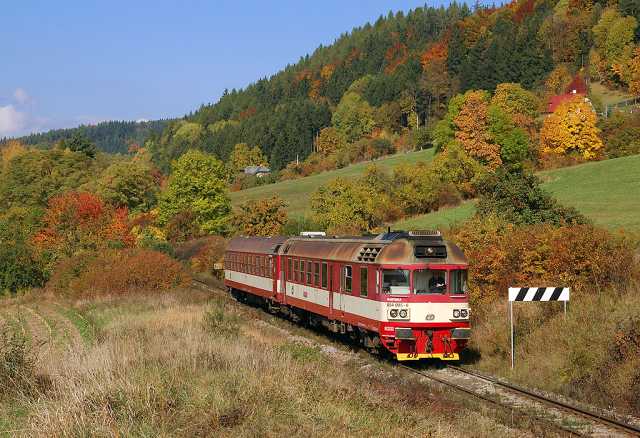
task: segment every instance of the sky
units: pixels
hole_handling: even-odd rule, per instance
[[[109,120],[145,120],[178,117],[196,109],[202,104],[217,101],[225,89],[242,88],[258,79],[275,73],[288,64],[292,64],[321,44],[328,45],[343,33],[392,11],[406,11],[425,4],[425,0],[381,0],[265,1],[253,0],[245,1],[81,0],[2,0],[0,34],[0,138]],[[433,6],[449,2],[437,0],[427,2]]]

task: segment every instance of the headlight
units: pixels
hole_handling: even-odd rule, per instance
[[[461,309],[460,312],[460,316],[463,318],[467,318],[469,315],[469,313],[467,309]]]
[[[398,309],[391,309],[389,313],[390,317],[393,318],[397,318],[398,314]]]
[[[454,309],[453,312],[453,317],[456,318],[460,318],[460,310],[458,309]]]
[[[408,310],[406,309],[401,309],[399,312],[399,314],[400,318],[404,319],[407,318],[408,314]]]

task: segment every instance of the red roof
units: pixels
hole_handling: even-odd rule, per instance
[[[587,85],[583,79],[580,75],[576,75],[571,82],[565,89],[565,93],[574,93],[586,95],[587,93]]]
[[[548,114],[549,113],[553,113],[557,108],[561,104],[570,100],[574,97],[576,96],[576,94],[570,93],[560,95],[552,96],[549,101],[547,109]]]

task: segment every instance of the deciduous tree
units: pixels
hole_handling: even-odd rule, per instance
[[[281,234],[287,221],[286,204],[283,200],[276,196],[259,200],[250,200],[242,204],[232,217],[232,225],[238,234],[249,236],[273,236]]]
[[[563,154],[574,152],[580,153],[584,158],[589,159],[595,158],[598,152],[604,147],[599,135],[599,130],[596,125],[596,115],[590,104],[583,97],[578,96],[558,106],[555,112],[545,119],[540,134],[540,142],[542,151]]]
[[[194,212],[196,221],[204,232],[212,234],[225,232],[230,211],[230,201],[228,197],[225,179],[226,173],[222,162],[213,156],[197,150],[191,150],[183,155],[172,164],[172,173],[168,181],[165,191],[161,193],[159,201],[159,219],[161,223],[166,223],[179,212],[188,210]]]

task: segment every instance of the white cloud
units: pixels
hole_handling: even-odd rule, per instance
[[[0,135],[4,136],[14,134],[21,130],[25,127],[26,120],[27,118],[25,114],[15,109],[13,105],[9,105],[5,106],[0,106]]]
[[[30,95],[22,88],[18,88],[14,91],[13,95],[16,102],[21,105],[27,104],[31,99]]]

